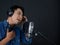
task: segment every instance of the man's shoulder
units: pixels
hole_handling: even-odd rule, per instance
[[[0,21],[0,30],[2,30],[4,26],[3,21]]]
[[[4,26],[5,24],[5,20],[1,21],[0,22],[0,27]]]
[[[4,25],[3,24],[3,21],[0,21],[0,26]]]

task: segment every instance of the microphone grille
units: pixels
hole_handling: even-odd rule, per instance
[[[32,22],[30,22],[29,25],[28,33],[32,33],[34,28],[34,23]]]

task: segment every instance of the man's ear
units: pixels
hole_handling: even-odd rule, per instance
[[[27,17],[25,16],[24,15],[21,22],[22,24],[28,21]]]
[[[23,15],[22,21],[25,21],[25,17]]]
[[[28,20],[26,16],[23,16],[23,21],[26,21],[27,23]]]

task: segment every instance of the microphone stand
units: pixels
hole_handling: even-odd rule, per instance
[[[54,45],[56,45],[55,42],[54,42],[51,40],[50,40],[40,32],[38,30],[38,33],[35,33],[35,36],[39,35],[38,34],[42,36],[42,37],[50,42]]]

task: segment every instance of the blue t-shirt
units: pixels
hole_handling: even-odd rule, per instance
[[[14,30],[16,34],[14,38],[7,43],[6,45],[20,45],[20,42],[24,43],[28,45],[31,44],[32,40],[32,38],[30,38],[28,42],[28,39],[27,41],[24,33],[20,28],[16,26],[12,29]],[[10,26],[6,20],[5,20],[1,22],[0,23],[0,41],[4,39],[6,36],[7,28],[11,27]]]

